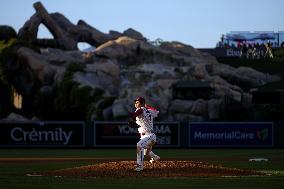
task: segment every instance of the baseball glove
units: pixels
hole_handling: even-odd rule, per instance
[[[139,126],[133,118],[129,118],[128,123],[128,127],[133,128],[139,128]]]

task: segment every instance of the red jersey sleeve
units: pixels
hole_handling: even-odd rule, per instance
[[[133,113],[132,114],[132,118],[135,118],[143,113],[143,109],[141,108],[139,109]]]

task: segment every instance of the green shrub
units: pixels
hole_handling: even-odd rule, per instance
[[[4,40],[0,41],[0,52],[1,54],[2,50],[15,44],[17,41],[16,39],[11,39],[7,41]]]
[[[16,43],[16,39],[10,39],[8,42],[4,41],[5,40],[1,41],[0,42],[0,80],[2,80],[2,82],[7,84],[7,74],[5,72],[5,65],[6,67],[5,63],[7,55],[8,52],[10,54],[7,56],[11,56],[11,52],[7,50]]]
[[[87,116],[88,120],[91,120],[91,117],[94,113],[96,116],[96,120],[103,121],[104,119],[103,114],[103,110],[108,107],[111,106],[116,98],[117,97],[111,96],[106,97],[100,96],[98,96],[94,102],[90,105],[88,110],[87,112]]]
[[[274,52],[274,56],[276,57],[280,57],[284,58],[284,48],[278,48],[280,49],[276,49]]]
[[[103,93],[103,91],[95,91],[90,87],[86,86],[80,87],[78,83],[73,80],[73,74],[78,71],[83,72],[86,65],[76,64],[70,64],[67,68],[62,81],[57,88],[56,96],[54,102],[55,110],[57,115],[57,119],[70,120],[87,120],[87,113],[92,102],[96,100],[99,95],[100,97]]]

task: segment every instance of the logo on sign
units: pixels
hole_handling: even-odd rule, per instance
[[[256,131],[256,135],[257,139],[264,141],[265,140],[268,138],[268,128],[263,128],[265,129],[259,130]]]
[[[159,134],[171,134],[171,130],[169,126],[167,125],[158,125],[160,126],[154,125],[154,133]],[[130,128],[126,125],[120,125],[118,126],[120,134],[137,134],[138,132],[137,128]]]
[[[63,142],[64,145],[68,144],[70,140],[71,136],[73,132],[71,131],[67,132],[65,131],[61,128],[56,128],[53,130],[43,131],[39,131],[34,128],[31,130],[26,131],[22,129],[24,128],[18,127],[16,127],[11,130],[11,134],[10,134],[13,141],[18,142],[25,142],[29,141],[36,142],[40,142],[44,141],[45,142],[49,141],[56,142]]]
[[[239,131],[226,132],[222,132],[218,133],[210,132],[205,133],[200,131],[196,131],[194,134],[194,138],[197,139],[252,139],[254,138],[254,134],[252,133],[247,133]]]

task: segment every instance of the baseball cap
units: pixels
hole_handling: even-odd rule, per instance
[[[138,101],[142,104],[145,104],[145,99],[143,97],[139,97],[135,99],[134,102]]]

